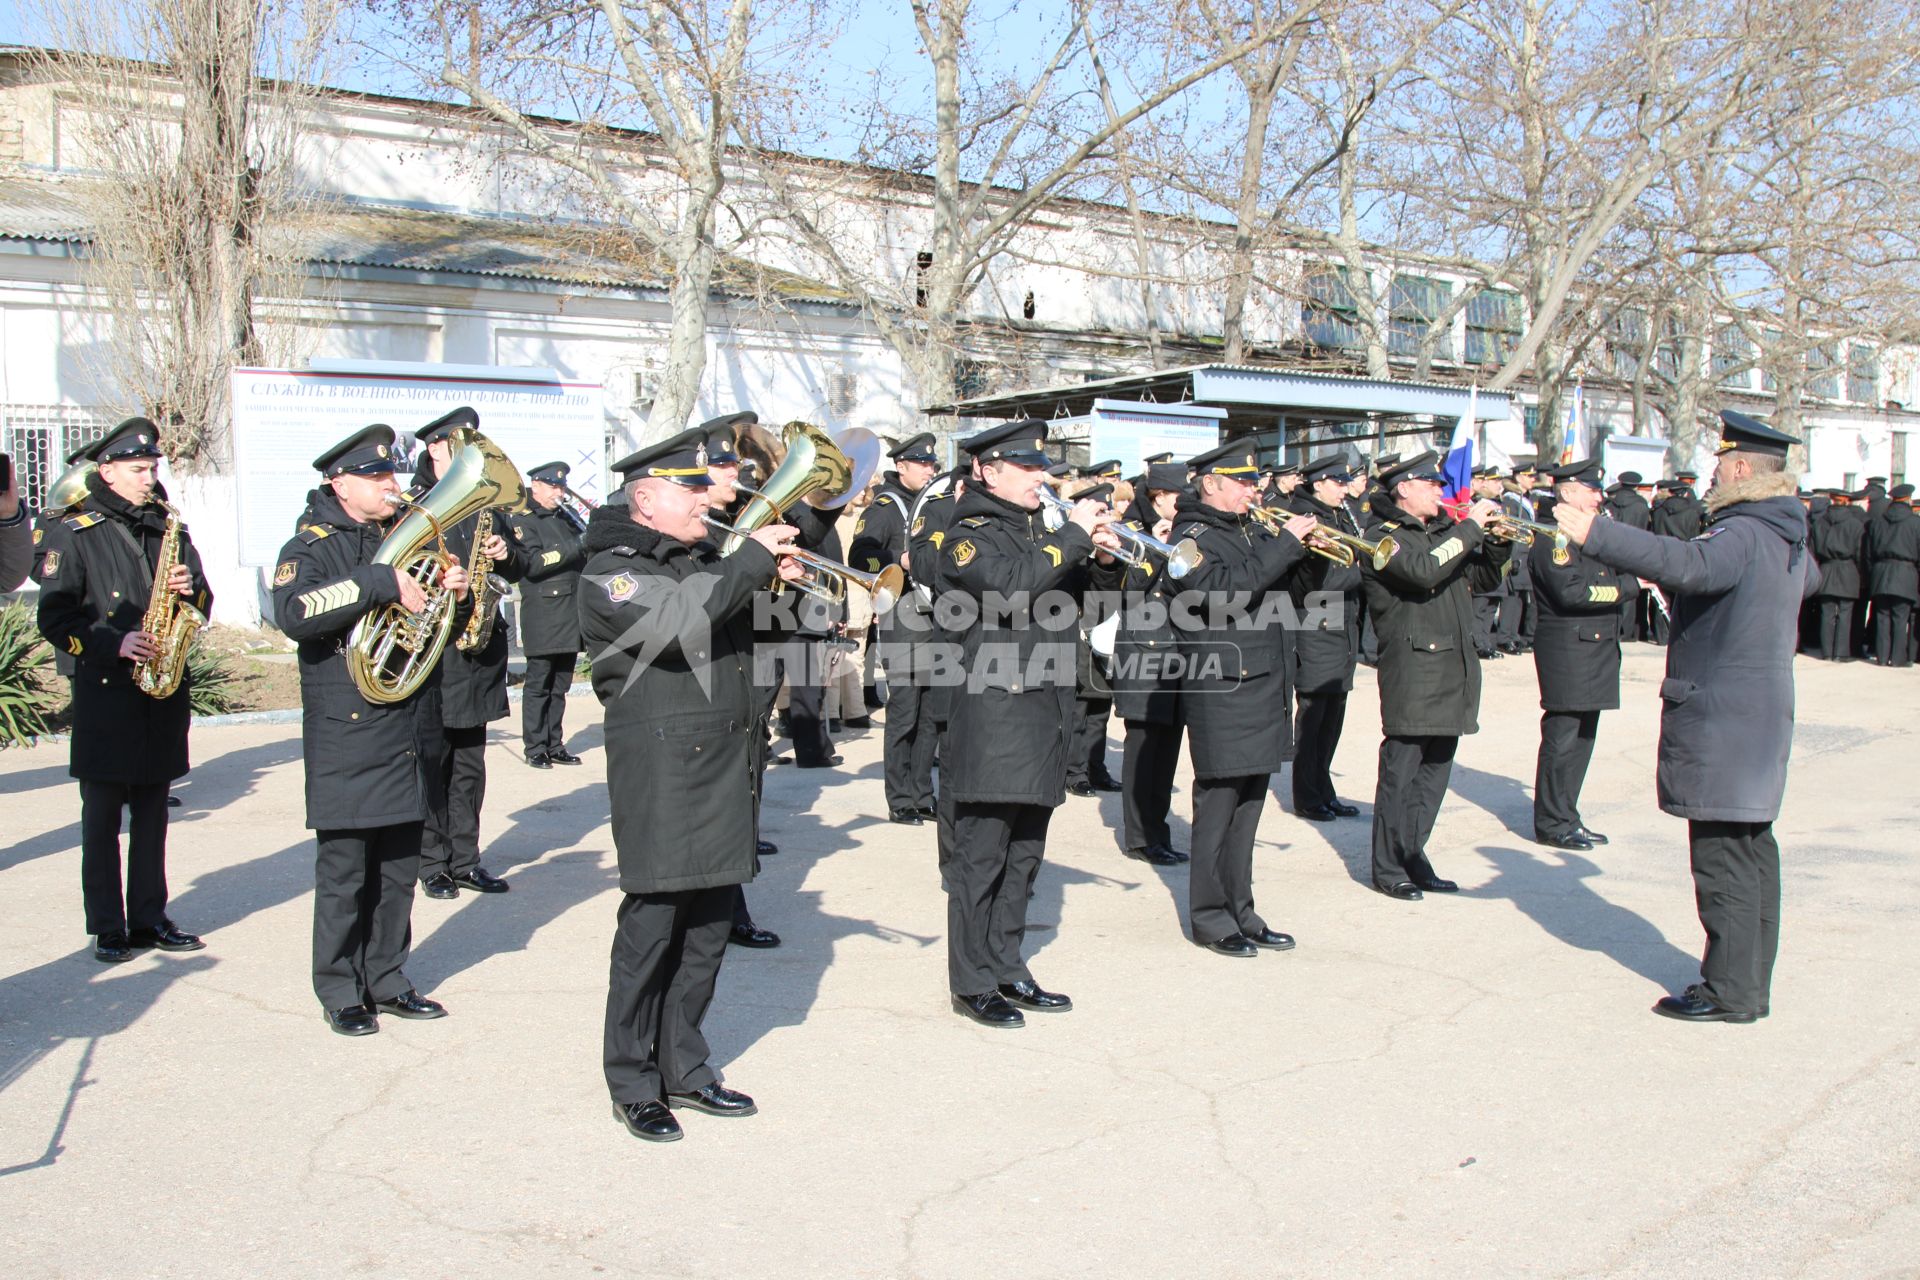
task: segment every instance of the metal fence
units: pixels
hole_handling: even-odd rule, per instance
[[[36,510],[42,506],[47,489],[65,469],[65,458],[76,449],[100,439],[113,424],[100,411],[88,406],[50,405],[0,405],[0,450],[12,457],[20,494]]]

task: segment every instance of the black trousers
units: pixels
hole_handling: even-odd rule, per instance
[[[1644,637],[1656,645],[1664,646],[1669,642],[1671,626],[1671,621],[1666,611],[1655,598],[1651,590],[1643,589],[1641,597],[1645,612],[1645,626]]]
[[[1380,749],[1372,838],[1374,884],[1379,887],[1435,875],[1425,850],[1445,795],[1458,742],[1457,736],[1384,737]]]
[[[950,990],[957,995],[975,995],[993,991],[997,985],[1033,980],[1021,956],[1030,891],[1042,860],[1052,809],[1042,805],[956,801],[951,807],[952,848],[947,851],[943,877],[948,895],[948,955]]]
[[[1852,657],[1852,623],[1856,601],[1850,598],[1822,597],[1818,599],[1819,615],[1819,636],[1818,653],[1821,658],[1830,661]]]
[[[1193,786],[1192,833],[1188,922],[1192,939],[1199,943],[1214,942],[1237,933],[1257,933],[1267,927],[1253,905],[1252,870],[1253,846],[1271,774],[1254,774],[1223,778],[1195,779]]]
[[[1106,763],[1107,728],[1112,706],[1111,698],[1076,697],[1076,719],[1069,746],[1066,778],[1069,783],[1110,782],[1111,776]]]
[[[885,709],[884,754],[885,793],[889,810],[934,808],[933,765],[937,735],[929,711],[928,688],[915,680],[915,666],[911,647],[901,646],[900,651],[881,659],[889,689]]]
[[[613,1101],[624,1104],[660,1099],[665,1092],[693,1092],[718,1079],[708,1062],[709,1046],[701,1030],[726,950],[731,901],[737,898],[737,886],[726,885],[703,889],[622,896],[612,948],[603,1038],[603,1070]]]
[[[165,870],[169,783],[129,784],[81,779],[79,783],[81,799],[81,876],[87,933],[95,935],[127,929],[157,928],[164,920],[168,894]],[[124,900],[122,891],[121,834],[123,808],[129,816]]]
[[[787,721],[796,763],[822,764],[833,755],[825,714],[824,643],[819,638],[802,636],[786,642],[775,664],[787,683],[789,697]]]
[[[1875,620],[1874,643],[1874,656],[1882,665],[1905,667],[1912,663],[1912,602],[1888,596],[1875,596],[1872,603]]]
[[[1537,757],[1534,798],[1534,826],[1536,834],[1552,837],[1566,837],[1585,825],[1578,811],[1579,798],[1595,747],[1600,711],[1544,711],[1541,718],[1541,741]]]
[[[1771,978],[1778,947],[1781,894],[1779,851],[1769,824],[1694,820],[1689,822],[1689,850],[1698,911],[1708,941],[1702,964],[1702,984],[1708,996],[1721,1006],[1735,1011],[1760,1013],[1768,1010]]]
[[[1183,732],[1183,725],[1126,721],[1121,785],[1125,849],[1139,850],[1156,845],[1171,847],[1171,834],[1168,817]]]
[[[485,757],[487,729],[483,726],[445,729],[447,747],[436,783],[435,801],[424,829],[419,867],[421,880],[444,873],[459,877],[479,865],[479,825],[486,787]]]
[[[1530,611],[1532,592],[1514,589],[1510,588],[1510,593],[1500,602],[1496,636],[1498,643],[1505,647],[1522,644],[1522,627],[1525,615]]]
[[[565,743],[563,720],[567,693],[572,683],[578,655],[570,653],[555,655],[528,655],[522,705],[523,748],[527,753],[556,751],[563,748]]]
[[[362,829],[323,829],[317,831],[313,940],[314,991],[325,1008],[332,1009],[401,996],[413,986],[402,971],[410,950],[410,918],[420,857],[423,823],[414,822]]]
[[[1473,599],[1473,642],[1477,651],[1484,655],[1495,649],[1495,628],[1502,597],[1490,595],[1475,595]]]
[[[1348,694],[1341,691],[1297,694],[1296,754],[1292,764],[1292,797],[1295,810],[1328,806],[1336,802],[1337,797],[1330,775],[1331,763],[1342,734]]]

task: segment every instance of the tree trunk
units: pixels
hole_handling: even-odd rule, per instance
[[[1235,208],[1235,229],[1228,261],[1223,316],[1224,360],[1232,365],[1245,362],[1245,314],[1254,274],[1255,231],[1261,203],[1266,142],[1274,99],[1273,91],[1258,92],[1249,84],[1248,120]]]

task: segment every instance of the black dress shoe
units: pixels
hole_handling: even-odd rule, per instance
[[[1590,851],[1595,847],[1594,843],[1581,832],[1577,830],[1563,835],[1555,836],[1537,832],[1534,838],[1535,842],[1552,847],[1574,851]]]
[[[1176,862],[1185,863],[1190,862],[1190,855],[1165,844],[1157,846],[1164,853],[1172,857]]]
[[[409,1020],[431,1020],[446,1016],[447,1012],[444,1006],[435,1001],[420,996],[416,990],[411,989],[399,996],[374,1002],[379,1011]]]
[[[735,924],[730,927],[729,940],[731,944],[754,949],[770,949],[780,946],[781,940],[778,935],[749,922],[744,924]]]
[[[1090,784],[1095,792],[1117,793],[1123,790],[1121,783],[1108,776],[1090,779]]]
[[[545,754],[551,763],[560,765],[573,766],[580,765],[584,762],[582,758],[564,749],[564,748],[551,750]]]
[[[153,947],[166,952],[189,952],[204,949],[205,943],[200,937],[180,931],[170,920],[163,919],[159,926],[152,928],[132,930],[128,936],[129,944],[137,948]]]
[[[889,820],[894,823],[905,825],[923,825],[923,819],[919,811],[912,809],[892,809],[889,815]]]
[[[172,808],[181,807],[182,803],[179,797],[173,795],[169,795],[166,802],[168,808]]]
[[[873,686],[866,686],[863,690],[863,705],[870,710],[881,709],[886,705],[884,700],[879,694],[877,689]]]
[[[375,1014],[365,1005],[353,1005],[338,1009],[329,1009],[324,1012],[331,1029],[339,1034],[349,1036],[363,1036],[377,1033],[379,1028]]]
[[[1330,805],[1321,805],[1300,808],[1296,809],[1296,816],[1315,822],[1330,822],[1335,820],[1341,815]]]
[[[1073,795],[1083,797],[1095,797],[1098,793],[1091,783],[1084,781],[1075,781],[1067,784],[1066,790]]]
[[[1387,885],[1375,885],[1376,889],[1387,896],[1404,901],[1421,901],[1424,895],[1420,889],[1410,881],[1400,881]]]
[[[865,730],[871,728],[872,721],[870,716],[864,715],[848,719],[844,722],[847,729],[856,730]]]
[[[459,876],[451,878],[457,885],[483,894],[495,894],[508,892],[510,888],[508,882],[487,872],[483,867],[476,866]]]
[[[548,754],[543,751],[530,751],[525,754],[525,760],[528,765],[537,769],[547,769],[552,767],[552,763]]]
[[[998,993],[1007,1001],[1022,1008],[1039,1012],[1062,1012],[1072,1010],[1072,1001],[1067,995],[1045,991],[1028,979],[1012,983],[1003,983],[998,985]]]
[[[1459,888],[1456,882],[1428,874],[1415,876],[1412,882],[1419,890],[1428,893],[1457,893]]]
[[[450,900],[458,897],[458,887],[450,873],[442,872],[429,877],[423,884],[423,891],[427,897],[440,900]]]
[[[839,734],[844,732],[844,725],[841,719],[835,717],[828,720],[828,732],[831,734]]]
[[[1755,1013],[1730,1010],[1717,1004],[1696,984],[1688,987],[1681,996],[1663,996],[1653,1007],[1653,1012],[1672,1019],[1694,1022],[1725,1022],[1737,1024],[1752,1024],[1758,1017]]]
[[[121,963],[133,959],[133,948],[126,932],[121,929],[104,933],[97,936],[93,954],[95,959],[104,963]]]
[[[666,1100],[669,1107],[691,1109],[710,1115],[726,1117],[744,1117],[756,1114],[757,1108],[752,1098],[744,1093],[728,1089],[716,1082],[689,1093],[668,1092]]]
[[[766,857],[778,854],[779,850],[778,846],[767,840],[756,840],[756,854],[760,857]]]
[[[1582,825],[1579,829],[1579,833],[1594,845],[1605,845],[1609,843],[1608,837]]]
[[[1254,943],[1243,934],[1235,933],[1220,939],[1201,944],[1204,948],[1221,955],[1240,958],[1257,956],[1258,950]]]
[[[844,757],[838,754],[833,754],[826,757],[817,759],[796,759],[797,768],[810,769],[828,768],[844,763]]]
[[[1024,1017],[997,990],[977,995],[952,995],[951,1000],[953,1010],[984,1026],[1000,1029],[1012,1029],[1024,1026]]]
[[[685,1135],[677,1120],[663,1101],[652,1100],[642,1103],[613,1103],[614,1115],[633,1137],[652,1142],[670,1142],[679,1140]]]
[[[1126,856],[1158,866],[1172,866],[1179,865],[1181,860],[1173,855],[1172,851],[1162,846],[1151,845],[1144,848],[1125,850]]]
[[[1257,947],[1283,951],[1293,949],[1296,944],[1295,939],[1290,935],[1267,928],[1255,933],[1243,934],[1247,940]]]
[[[937,821],[938,817],[938,813],[936,809],[932,807],[921,807],[915,811],[924,819],[931,821]]]
[[[1359,815],[1360,809],[1356,806],[1335,800],[1329,806],[1338,817],[1353,817]]]

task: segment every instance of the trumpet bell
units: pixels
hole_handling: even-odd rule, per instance
[[[907,588],[905,571],[898,565],[889,565],[873,575],[868,587],[871,597],[873,613],[877,616],[891,612]]]
[[[1194,539],[1186,538],[1173,545],[1172,553],[1167,556],[1167,575],[1174,580],[1182,579],[1202,561],[1202,555]]]
[[[878,471],[883,452],[881,442],[875,434],[863,428],[850,427],[831,434],[829,438],[847,461],[847,477],[838,492],[816,494],[808,499],[810,504],[821,510],[837,510],[868,488]]]
[[[84,460],[66,469],[47,490],[43,504],[43,510],[49,513],[56,513],[75,506],[88,495],[88,478],[98,471],[97,464],[90,460]]]

